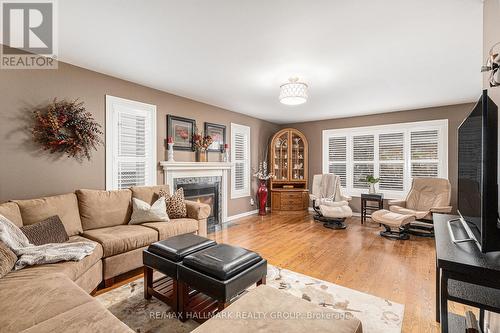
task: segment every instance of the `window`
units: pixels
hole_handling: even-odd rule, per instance
[[[231,123],[231,159],[232,163],[231,182],[231,199],[249,196],[250,194],[250,127]]]
[[[374,174],[374,135],[361,135],[352,137],[353,157],[353,174],[352,182],[354,188],[361,189],[367,188],[368,186],[362,179],[371,174]]]
[[[329,161],[328,172],[336,174],[340,176],[342,186],[346,187],[346,179],[347,175],[346,171],[347,163],[347,146],[346,137],[333,137],[335,136],[329,138],[328,151],[329,157]]]
[[[366,191],[368,186],[363,180],[368,174],[380,178],[377,189],[392,198],[402,198],[409,189],[412,177],[440,177],[447,178],[448,158],[447,148],[448,120],[437,120],[411,123],[332,130],[323,130],[323,173],[334,173],[340,176],[342,185],[350,195],[358,195]]]
[[[439,137],[438,130],[431,130],[429,131],[417,131],[411,133],[411,171],[412,177],[438,177],[439,159],[438,153]]]
[[[156,106],[106,95],[106,190],[127,188],[133,186],[156,185]]]
[[[395,132],[397,133],[379,134],[379,175],[380,179],[379,186],[380,190],[404,191],[404,165],[405,161],[404,152],[404,132]]]

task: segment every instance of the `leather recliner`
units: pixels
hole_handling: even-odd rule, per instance
[[[310,196],[313,208],[316,213],[313,219],[323,222],[325,227],[333,229],[345,229],[346,227],[344,222],[346,218],[352,217],[352,210],[349,206],[349,202],[352,198],[349,196],[343,194],[339,176],[332,174],[319,174],[313,176],[312,192]],[[322,188],[328,185],[333,188]],[[330,181],[324,181],[330,176]]]
[[[411,188],[405,200],[391,200],[388,202],[390,211],[396,213],[404,215],[413,215],[417,221],[411,224],[409,231],[410,233],[425,236],[433,236],[432,213],[450,213],[453,207],[450,205],[451,197],[451,185],[448,179],[440,178],[433,178],[424,177],[413,179]]]

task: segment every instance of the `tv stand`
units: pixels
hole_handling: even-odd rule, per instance
[[[448,313],[448,301],[453,301],[475,307],[480,309],[480,324],[484,323],[484,311],[500,313],[500,252],[482,253],[475,242],[465,241],[459,241],[469,238],[461,223],[449,222],[458,219],[458,216],[439,214],[433,214],[436,246],[436,321],[441,323],[441,333],[456,332],[465,332],[465,318]]]

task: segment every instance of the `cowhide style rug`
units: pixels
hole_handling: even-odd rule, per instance
[[[401,332],[404,309],[403,305],[381,298],[337,285],[288,270],[268,265],[267,285],[284,291],[303,299],[342,313],[349,313],[361,320],[364,333],[397,333]],[[143,297],[143,280],[142,278],[98,296],[97,299],[117,317],[132,329],[139,333],[154,332],[180,333],[189,332],[200,325],[192,320],[183,323],[176,319],[166,304],[154,298],[146,301]]]

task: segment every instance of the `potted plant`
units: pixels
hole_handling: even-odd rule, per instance
[[[369,184],[369,194],[373,194],[376,193],[375,186],[380,180],[380,178],[376,178],[372,175],[368,175],[364,178],[363,178],[359,180]]]
[[[274,178],[274,173],[268,173],[267,166],[267,162],[263,161],[264,162],[260,162],[257,171],[252,175],[259,180],[259,187],[257,193],[259,204],[259,215],[266,216],[266,207],[268,192],[267,185],[267,181],[272,178]]]
[[[196,161],[199,162],[207,162],[208,160],[208,148],[213,142],[213,141],[212,137],[208,135],[204,136],[203,132],[199,132],[196,128],[195,134],[193,134],[193,150],[195,151],[196,155]]]

